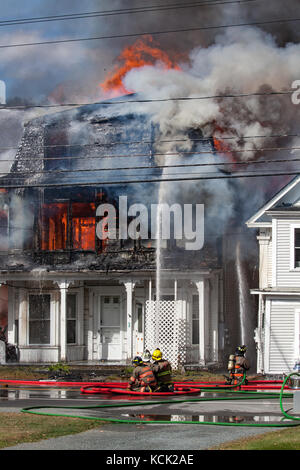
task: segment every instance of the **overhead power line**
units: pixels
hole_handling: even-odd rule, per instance
[[[181,169],[188,168],[229,166],[233,167],[241,165],[255,165],[268,164],[289,163],[300,162],[300,158],[296,158],[292,159],[280,159],[249,161],[227,162],[221,161],[223,162],[190,163],[186,163],[166,165],[155,165],[151,166],[147,165],[141,166],[117,167],[93,168],[62,169],[44,170],[13,172],[10,173],[6,172],[0,172],[0,175],[5,175],[11,179],[15,179],[23,177],[26,175],[44,175],[66,173],[85,173],[102,171],[100,172],[115,171],[138,170],[152,170],[152,171],[164,169],[181,168]],[[0,188],[2,187],[0,180]]]
[[[245,23],[219,25],[213,26],[198,27],[178,29],[157,31],[148,31],[140,33],[132,33],[122,34],[91,37],[55,40],[32,42],[26,43],[8,44],[0,45],[0,48],[5,48],[20,47],[66,43],[71,43],[88,41],[92,41],[112,39],[118,39],[151,35],[160,35],[178,33],[189,32],[204,31],[221,29],[232,28],[237,28],[247,26],[259,26],[277,24],[282,24],[287,23],[296,22],[300,21],[300,18],[291,18],[287,19],[278,19],[274,20]]]
[[[260,177],[269,177],[295,175],[299,175],[300,171],[292,170],[291,171],[267,172],[262,173],[246,172],[242,173],[242,172],[227,174],[214,173],[204,174],[201,177],[194,174],[184,177],[180,176],[176,178],[157,178],[139,179],[99,181],[81,182],[57,183],[35,183],[14,185],[1,185],[1,189],[14,189],[37,188],[48,188],[71,187],[82,187],[112,185],[142,184],[147,183],[179,182],[190,181],[196,181],[207,180],[247,178]]]
[[[77,107],[101,105],[112,105],[138,103],[151,103],[175,101],[182,101],[205,100],[213,99],[236,98],[241,98],[257,96],[289,95],[293,94],[296,90],[280,90],[278,91],[262,92],[258,92],[234,94],[225,94],[201,96],[180,97],[164,98],[142,99],[113,99],[106,101],[105,100],[97,102],[85,103],[71,103],[49,104],[33,104],[9,106],[3,105],[0,106],[0,109],[7,110],[12,109],[16,110],[20,109],[43,108]]]
[[[248,139],[271,138],[291,138],[300,137],[300,134],[272,134],[268,135],[257,135],[247,136],[243,135],[235,136],[215,136],[211,135],[206,137],[194,139],[165,139],[135,141],[104,142],[99,142],[80,144],[58,144],[44,145],[40,148],[47,149],[63,147],[65,148],[80,147],[80,148],[87,147],[110,147],[116,145],[135,145],[139,144],[143,145],[148,144],[152,145],[155,144],[169,143],[192,142],[199,142],[208,141],[213,139],[226,140],[241,140]],[[2,150],[19,149],[21,146],[0,146],[0,151]],[[61,159],[61,157],[44,157],[44,159]],[[26,157],[21,160],[31,160],[33,157]],[[108,155],[104,158],[113,158],[115,155]],[[1,159],[0,162],[3,161],[9,162],[12,159],[6,160]],[[74,158],[72,157],[63,157],[66,158]],[[257,150],[267,150],[265,149],[259,149]],[[164,153],[165,156],[169,154]],[[88,156],[84,158],[89,158]]]
[[[175,139],[159,140],[161,139],[153,140],[137,140],[114,142],[94,142],[90,144],[60,144],[42,145],[41,148],[46,149],[65,147],[71,148],[72,147],[110,147],[114,145],[135,145],[139,144],[143,145],[148,144],[161,144],[181,142],[204,142],[208,141],[212,139],[229,140],[259,139],[266,139],[264,138],[272,139],[277,138],[275,139],[283,138],[300,137],[300,134],[272,134],[268,135],[267,134],[263,135],[248,135],[226,136],[213,136],[213,135],[196,139]],[[3,150],[16,150],[20,148],[20,146],[9,146],[7,147],[0,147],[0,151]],[[26,158],[22,158],[22,160],[31,160],[33,157],[28,157]],[[4,160],[0,159],[0,162],[9,162],[12,160]],[[105,157],[109,158],[114,157],[114,155],[106,155]],[[61,159],[61,157],[49,157],[49,161],[51,159],[57,158]],[[45,159],[48,157],[44,157],[44,161]],[[71,158],[69,157],[63,157],[66,158]]]
[[[42,160],[52,161],[58,160],[67,162],[77,160],[104,160],[116,158],[125,158],[127,159],[144,157],[149,159],[149,157],[172,157],[174,158],[188,155],[188,158],[193,158],[194,156],[203,155],[219,154],[226,153],[225,151],[210,149],[205,150],[207,151],[191,152],[158,153],[136,154],[109,155],[107,156],[102,155],[94,156],[74,156],[46,157],[42,157]],[[267,148],[253,149],[244,149],[238,150],[228,149],[228,152],[233,154],[238,153],[251,152],[255,153],[259,152],[270,151],[274,152],[288,150],[300,150],[300,147],[265,147]],[[222,162],[217,162],[213,163],[201,163],[201,165],[217,165],[222,164]],[[32,157],[21,159],[21,162],[26,161],[32,161]],[[15,161],[11,159],[1,160],[0,158],[0,162],[12,162]],[[284,161],[288,162],[293,160],[291,159],[284,159],[280,161]],[[100,170],[105,168],[90,169],[89,171]],[[79,170],[64,170],[67,171],[80,171]],[[197,164],[195,163],[190,166],[197,166]],[[33,171],[33,175],[39,171]],[[166,165],[167,168],[173,165]],[[241,164],[246,164],[246,162],[241,162]],[[126,169],[124,168],[116,167],[119,169]],[[233,162],[229,163],[233,165]],[[153,169],[154,167],[148,167]],[[7,174],[7,172],[1,174]],[[227,164],[227,162],[223,163]]]
[[[229,1],[215,0],[217,1],[195,2],[189,2],[183,5],[178,3],[163,5],[152,5],[141,7],[121,9],[87,12],[76,13],[60,15],[55,15],[39,17],[22,18],[18,18],[7,20],[0,20],[0,26],[6,26],[37,23],[57,21],[61,21],[79,19],[112,16],[126,14],[130,14],[150,12],[178,9],[183,9],[201,7],[209,7],[217,5],[236,4],[236,3],[240,4],[254,2],[259,0],[227,0]]]

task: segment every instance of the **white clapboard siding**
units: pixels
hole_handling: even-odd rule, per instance
[[[291,270],[290,264],[291,262],[290,258],[291,240],[291,225],[293,224],[300,223],[300,220],[290,219],[277,219],[276,254],[276,287],[300,287],[300,270]]]
[[[294,353],[294,342],[295,320],[295,311],[300,308],[300,300],[292,300],[288,301],[284,300],[271,300],[270,316],[269,343],[268,351],[269,353],[269,373],[278,374],[291,372],[295,362]]]

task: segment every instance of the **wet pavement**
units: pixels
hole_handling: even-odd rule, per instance
[[[80,387],[32,386],[9,386],[0,388],[0,411],[19,412],[23,408],[40,407],[34,411],[43,414],[87,417],[95,419],[111,419],[124,422],[106,424],[94,430],[78,434],[32,443],[21,444],[8,448],[8,450],[26,449],[79,450],[135,450],[169,450],[202,450],[240,438],[275,431],[281,428],[283,416],[280,408],[279,397],[274,398],[252,399],[245,397],[241,400],[237,400],[237,393],[205,393],[186,398],[146,397],[128,399],[117,395],[110,398],[106,395],[85,395],[80,393]],[[284,398],[284,410],[293,408],[293,398]],[[200,399],[219,399],[214,401],[194,401]],[[114,405],[106,408],[102,405]],[[229,400],[233,396],[235,400]]]

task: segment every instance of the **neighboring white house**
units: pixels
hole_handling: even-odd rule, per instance
[[[252,217],[246,223],[248,227],[258,229],[259,255],[259,287],[250,291],[259,297],[258,308],[258,324],[255,333],[255,340],[257,344],[257,372],[261,372],[269,375],[287,373],[291,372],[296,361],[300,356],[300,176],[297,176]]]

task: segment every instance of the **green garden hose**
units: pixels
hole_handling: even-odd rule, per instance
[[[191,421],[178,421],[156,420],[147,420],[143,419],[137,420],[132,420],[117,418],[94,417],[78,415],[70,415],[58,413],[53,414],[49,412],[38,412],[37,409],[45,408],[66,409],[79,409],[77,410],[92,409],[125,408],[135,406],[141,406],[141,403],[136,402],[134,403],[105,404],[101,405],[76,407],[40,406],[25,408],[21,410],[22,412],[42,415],[55,416],[72,417],[84,419],[89,419],[107,422],[133,424],[204,424],[211,425],[234,426],[265,427],[289,427],[298,426],[300,423],[282,421],[279,423],[253,423],[231,422]],[[278,398],[278,393],[255,392],[241,391],[233,391],[234,394],[239,396],[233,396],[186,399],[143,402],[142,405],[146,407],[153,405],[172,403],[172,404],[181,403],[188,403],[197,402],[239,400],[259,399]],[[284,383],[280,393],[280,403],[282,403],[282,398],[285,397],[289,398],[294,395],[291,393],[283,393]],[[214,390],[216,392],[222,392],[217,386]],[[287,416],[284,411],[285,416],[294,420],[296,418]]]
[[[290,415],[285,411],[284,411],[282,403],[282,399],[284,387],[286,383],[289,379],[291,376],[295,376],[295,375],[300,377],[300,374],[295,372],[290,374],[284,379],[281,389],[280,394],[280,407],[283,414],[286,418],[294,420],[300,420],[300,417],[296,417],[292,415]]]

